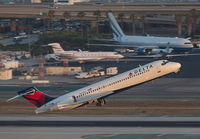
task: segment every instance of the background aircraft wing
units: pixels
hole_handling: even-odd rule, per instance
[[[148,49],[158,48],[158,46],[152,46],[148,45],[150,46],[146,45],[148,46],[134,45],[129,45],[125,44],[127,45],[119,44],[86,44],[89,46],[102,46],[115,47],[125,47],[138,48],[150,48]]]
[[[140,58],[144,58],[151,57],[149,58],[153,57],[151,58],[159,57],[163,57],[163,55],[162,54],[158,54],[156,55],[142,55],[130,56],[128,57],[134,57],[138,58],[136,57]]]
[[[97,39],[93,38],[90,40],[98,41],[111,42],[119,42],[117,40],[111,39]]]
[[[83,63],[87,61],[96,61],[104,59],[105,58],[77,58],[73,60],[78,61],[80,62],[78,63]]]
[[[165,57],[176,57],[181,56],[179,57],[183,56],[187,56],[196,55],[200,55],[200,53],[196,53],[192,54],[170,54],[164,55],[164,54],[150,55],[142,55],[130,56],[128,57],[142,58],[153,57],[151,58]]]
[[[168,57],[172,57],[185,56],[189,56],[196,55],[200,55],[200,53],[195,53],[191,54],[169,54],[165,56]]]
[[[75,58],[75,60],[79,60],[90,61],[100,60],[104,58]]]

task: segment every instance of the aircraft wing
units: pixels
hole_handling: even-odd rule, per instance
[[[107,92],[98,93],[94,95],[93,95],[90,97],[83,99],[80,101],[75,102],[71,104],[71,105],[83,104],[87,102],[90,102],[96,99],[101,98],[114,93],[113,91],[109,91]],[[79,106],[80,105],[78,105],[78,106]]]
[[[150,46],[146,45],[148,46],[134,45],[129,45],[125,44],[127,45],[119,44],[86,44],[89,46],[102,46],[115,47],[125,47],[138,48],[148,48],[153,49],[154,48],[158,48],[158,46],[152,46],[148,45]]]
[[[128,56],[130,57],[143,58],[148,58],[148,57],[152,58],[159,57],[163,57],[163,55],[162,54],[158,54],[156,55],[140,55],[132,56]]]
[[[165,55],[161,54],[153,55],[143,55],[129,56],[131,57],[142,58],[146,58],[150,57],[154,58],[163,57],[177,57],[181,56],[179,57],[183,56],[187,56],[196,55],[200,55],[200,53],[195,53],[193,54],[169,54]]]
[[[105,58],[77,58],[73,60],[79,61],[79,63],[82,63],[86,61],[96,61],[104,59]]]
[[[90,40],[98,41],[111,42],[119,42],[117,40],[111,39],[97,39],[93,38]]]
[[[195,53],[191,54],[169,54],[165,56],[168,57],[172,57],[185,56],[190,56],[194,55],[192,56],[196,55],[200,55],[200,53]]]
[[[96,61],[104,59],[102,58],[78,58],[74,59],[70,59],[68,60],[72,62],[76,62],[83,63],[89,61]],[[61,60],[62,60],[62,59],[61,58]]]
[[[104,58],[75,58],[75,60],[80,60],[87,61],[91,61],[100,60]]]

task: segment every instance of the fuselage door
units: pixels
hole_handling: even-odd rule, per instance
[[[157,73],[160,73],[161,71],[160,66],[158,66],[157,69]]]
[[[77,103],[77,100],[75,96],[73,95],[72,97],[75,103],[76,101]]]

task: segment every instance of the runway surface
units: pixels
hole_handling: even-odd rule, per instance
[[[1,138],[11,139],[16,138],[20,138],[24,139],[26,138],[33,139],[37,138],[48,139],[62,138],[79,139],[83,138],[86,139],[91,139],[95,138],[102,139],[116,139],[121,138],[126,139],[135,138],[133,139],[146,138],[170,138],[174,137],[179,138],[200,138],[200,129],[199,125],[200,121],[199,117],[168,117],[162,116],[150,117],[147,115],[84,115],[80,116],[76,115],[54,115],[50,114],[28,115],[17,114],[11,115],[4,114],[0,116],[0,134]],[[12,123],[9,125],[3,125],[3,123]]]
[[[0,121],[0,126],[11,126],[22,127],[26,126],[37,127],[181,127],[179,128],[186,127],[200,127],[200,122],[194,121],[195,122],[189,121],[166,121],[168,122],[160,121],[140,121],[142,122],[134,121]]]

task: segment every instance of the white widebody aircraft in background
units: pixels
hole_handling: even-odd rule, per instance
[[[103,39],[95,39],[93,40],[106,41],[113,42],[116,44],[88,44],[88,45],[107,46],[127,47],[137,48],[138,55],[139,54],[148,54],[149,50],[156,49],[165,49],[168,45],[170,42],[170,48],[174,49],[173,50],[173,52],[187,52],[192,49],[193,49],[193,45],[190,40],[182,38],[163,37],[155,37],[137,36],[128,36],[124,34],[119,25],[115,19],[112,13],[108,13],[109,18],[110,20],[111,26],[113,33],[114,38],[109,40]]]
[[[183,57],[191,56],[200,55],[200,53],[189,53],[191,54],[185,53],[180,53],[176,54],[178,53],[174,53],[173,54],[174,50],[173,48],[170,48],[170,43],[168,43],[168,45],[165,49],[155,48],[150,51],[149,51],[144,55],[145,54],[141,54],[137,53],[140,55],[128,56],[130,57],[134,57],[143,58],[150,57],[158,59],[160,57],[167,57],[169,59],[172,57],[176,57],[185,56]]]
[[[64,51],[60,45],[59,43],[51,43],[46,46],[51,46],[55,55],[60,57],[62,58],[66,57],[64,58],[73,59],[79,61],[79,63],[84,63],[88,61],[96,61],[104,59],[117,59],[117,60],[124,57],[124,56],[116,52],[94,52],[80,51],[82,50],[76,51]]]
[[[47,112],[50,111],[61,110],[65,109],[66,110],[72,109],[85,105],[95,102],[97,106],[101,106],[105,104],[105,98],[116,93],[118,93],[125,90],[135,86],[155,79],[174,72],[176,73],[179,72],[181,65],[182,64],[174,62],[170,62],[167,60],[159,60],[139,67],[128,71],[110,78],[104,80],[85,87],[71,92],[56,98],[51,97],[41,92],[36,88],[35,87],[31,87],[21,91],[17,92],[19,94],[18,95],[8,100],[8,101],[22,96],[23,97],[38,107],[35,111],[37,113]]]

